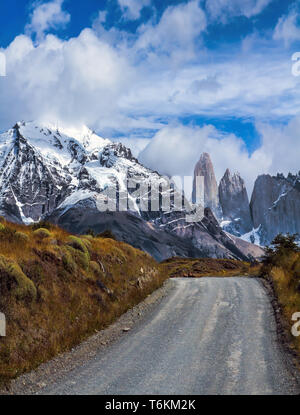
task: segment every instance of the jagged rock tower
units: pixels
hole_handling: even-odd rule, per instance
[[[221,219],[222,214],[219,202],[218,187],[214,171],[214,169],[209,153],[203,153],[200,158],[195,167],[194,174],[194,178],[192,199],[193,203],[196,203],[196,176],[204,176],[204,207],[209,207],[215,215],[217,219]]]
[[[241,177],[239,173],[234,173],[233,176],[228,168],[219,184],[219,199],[223,214],[223,220],[228,222],[228,229],[226,228],[229,232],[239,236],[251,231],[253,227],[252,222],[249,205],[249,199],[244,180]]]

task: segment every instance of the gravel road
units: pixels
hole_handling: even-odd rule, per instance
[[[252,278],[209,278],[172,280],[175,286],[163,300],[125,335],[81,366],[69,372],[60,380],[39,392],[43,394],[166,394],[300,394],[300,388],[294,376],[288,356],[277,341],[275,319],[268,295],[260,282]]]

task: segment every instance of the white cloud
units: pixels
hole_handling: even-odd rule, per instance
[[[8,75],[1,86],[0,109],[0,124],[14,123],[18,120],[45,119],[51,121],[62,120],[71,124],[82,122],[100,128],[101,124],[118,117],[118,98],[132,83],[131,79],[133,70],[128,64],[125,58],[119,55],[116,50],[100,40],[91,29],[86,29],[77,37],[64,42],[52,35],[48,35],[35,47],[29,37],[21,36],[15,39],[5,52],[7,57],[7,65]]]
[[[286,175],[290,172],[295,173],[300,170],[299,158],[300,150],[299,132],[300,128],[300,116],[294,119],[285,127],[272,127],[267,124],[259,124],[257,128],[262,137],[261,146],[250,156],[247,150],[244,141],[233,134],[223,134],[212,126],[208,125],[201,128],[178,125],[161,129],[141,153],[139,159],[147,166],[170,176],[178,175],[187,176],[193,175],[194,166],[203,152],[208,152],[211,156],[214,165],[217,181],[221,179],[227,168],[233,171],[238,171],[245,180],[250,198],[255,179],[260,174],[276,174],[280,171]]]
[[[155,62],[151,61],[151,65],[144,65],[140,67],[143,71],[141,78],[137,79],[136,86],[124,97],[120,101],[121,108],[125,111],[145,114],[149,112],[157,117],[175,117],[184,114],[199,114],[212,117],[225,116],[269,118],[282,117],[295,115],[299,112],[300,96],[297,92],[300,82],[299,78],[292,76],[291,72],[292,64],[291,57],[284,54],[269,54],[269,49],[265,49],[260,52],[251,50],[234,54],[224,52],[223,55],[210,53],[208,59],[203,59],[201,63],[193,62],[175,69],[170,64],[165,67],[157,67]]]
[[[206,8],[212,20],[219,20],[226,23],[229,18],[239,16],[244,16],[250,18],[259,14],[263,11],[265,7],[269,5],[273,0],[206,0]]]
[[[183,3],[176,6],[169,6],[164,12],[160,20],[157,24],[150,22],[144,24],[139,27],[139,37],[134,47],[139,51],[142,50],[155,60],[161,58],[161,54],[171,55],[175,56],[176,60],[182,60],[181,57],[187,57],[192,58],[196,39],[206,28],[206,17],[197,0],[194,0],[187,3]]]
[[[257,126],[258,131],[262,137],[262,146],[253,154],[253,158],[260,158],[264,157],[264,169],[271,174],[282,173],[286,175],[290,172],[295,173],[300,171],[300,164],[299,160],[300,148],[300,114],[291,120],[286,126],[272,126],[266,123],[259,123]]]
[[[151,5],[151,0],[118,0],[120,6],[123,12],[124,19],[125,18],[129,20],[136,20],[140,18],[142,9],[147,6]]]
[[[1,81],[0,111],[0,123],[5,126],[19,119],[26,119],[54,117],[72,122],[82,121],[107,133],[110,129],[131,135],[131,129],[150,130],[160,129],[166,121],[184,115],[253,117],[259,119],[294,116],[299,112],[300,96],[297,92],[300,83],[300,79],[291,75],[292,62],[284,49],[275,48],[272,42],[261,44],[259,38],[241,50],[208,51],[201,43],[201,35],[206,29],[206,19],[198,1],[192,1],[167,8],[157,23],[152,21],[140,26],[135,36],[114,28],[106,31],[102,24],[105,17],[102,13],[91,29],[86,29],[77,37],[64,41],[53,35],[46,35],[34,45],[29,36],[19,35],[4,52],[7,57],[7,77]]]
[[[275,28],[273,36],[274,40],[283,40],[286,45],[294,41],[300,40],[300,17],[298,13],[294,7],[287,16],[286,14],[280,18]]]
[[[33,10],[31,14],[31,18],[30,22],[26,27],[26,32],[29,34],[36,34],[37,39],[41,39],[48,30],[52,29],[56,29],[65,26],[69,22],[71,17],[69,13],[63,10],[62,11],[62,7],[64,0],[55,0],[45,3],[35,2],[33,6]]]

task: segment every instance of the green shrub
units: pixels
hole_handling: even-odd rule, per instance
[[[49,230],[49,231],[53,229],[54,225],[47,221],[41,221],[37,223],[34,223],[31,227],[32,230],[34,231],[42,228],[45,229]]]
[[[26,234],[22,232],[18,232],[18,230],[15,234],[15,238],[20,242],[21,242],[25,243],[29,241],[29,236]]]
[[[0,223],[5,223],[6,221],[4,217],[2,216],[0,216]]]
[[[93,237],[92,238],[96,237],[96,235],[93,229],[89,228],[91,229],[89,229],[86,231],[86,235]]]
[[[298,258],[296,261],[293,266],[293,272],[296,278],[298,278],[300,281],[300,254]]]
[[[51,236],[51,234],[48,229],[44,228],[40,228],[34,231],[34,236],[38,237],[40,239],[45,239]]]
[[[110,239],[117,240],[117,239],[114,234],[109,230],[107,230],[97,235],[97,238],[101,238]]]
[[[68,246],[67,248],[71,256],[77,265],[81,268],[85,270],[88,270],[90,261],[90,257],[88,252],[86,248],[85,247],[86,251],[84,252],[81,251],[81,250],[71,247],[73,246]]]
[[[37,292],[34,284],[23,272],[20,267],[17,263],[13,261],[8,259],[2,255],[0,255],[0,291],[2,292],[9,291],[15,298],[19,300],[23,300],[27,298],[30,300],[36,299]]]
[[[6,228],[0,221],[0,232],[4,231]]]
[[[65,270],[69,272],[70,273],[76,273],[77,269],[77,265],[73,257],[72,252],[67,248],[66,248],[62,251],[64,252],[63,255],[62,259]]]
[[[42,281],[45,277],[44,269],[43,268],[42,263],[38,260],[33,260],[35,261],[25,262],[23,261],[20,265],[24,274],[28,276],[28,278],[34,282],[34,283],[38,283]]]
[[[73,248],[82,252],[82,253],[89,254],[88,251],[87,247],[84,242],[83,240],[78,237],[74,236],[69,236],[68,241],[68,245]]]
[[[85,238],[86,237],[82,237],[81,239],[86,248],[87,248],[88,252],[91,252],[92,246],[92,244],[90,240]]]
[[[93,261],[91,261],[89,265],[90,270],[97,276],[102,276],[102,272],[100,266],[97,262]]]
[[[93,236],[89,234],[85,234],[87,235],[82,235],[82,238],[87,239],[91,241],[94,239],[94,236]]]

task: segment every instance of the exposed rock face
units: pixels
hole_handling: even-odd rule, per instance
[[[105,148],[102,152],[100,158],[100,162],[101,166],[111,168],[109,167],[113,167],[118,158],[122,157],[131,161],[136,162],[137,162],[137,158],[136,160],[132,155],[131,150],[127,148],[123,145],[120,143],[115,143],[117,144],[112,144],[105,147]]]
[[[250,205],[254,228],[259,230],[260,243],[263,245],[269,244],[278,233],[300,233],[300,175],[294,176],[290,174],[286,179],[283,175],[278,174],[275,178],[269,175],[262,175],[258,177],[255,183]]]
[[[203,153],[200,158],[195,167],[194,174],[194,178],[192,199],[193,203],[196,203],[196,191],[197,193],[196,184],[197,186],[196,179],[197,176],[201,177],[202,175],[204,178],[204,208],[210,208],[216,217],[219,219],[221,218],[221,211],[219,203],[218,188],[213,165],[209,153]]]
[[[244,181],[238,173],[232,175],[229,169],[227,169],[219,185],[219,199],[223,214],[224,231],[225,230],[235,235],[240,236],[251,231],[253,227],[252,221],[250,213],[249,200]]]

